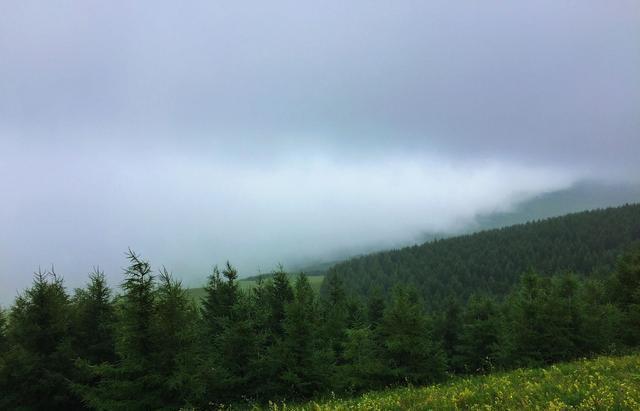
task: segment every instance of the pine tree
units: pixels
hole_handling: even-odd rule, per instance
[[[257,360],[256,353],[260,346],[260,338],[255,327],[257,320],[249,297],[240,292],[237,282],[237,271],[228,261],[222,273],[215,267],[206,288],[207,294],[203,302],[202,319],[205,328],[201,344],[204,350],[202,364],[199,373],[205,383],[204,404],[219,404],[247,393],[251,388],[249,382],[261,367],[253,362]]]
[[[284,334],[283,338],[277,342],[271,351],[275,362],[275,375],[279,384],[279,391],[289,397],[307,397],[320,391],[325,387],[332,370],[332,359],[327,349],[317,338],[317,327],[318,311],[314,293],[305,274],[300,274],[296,280],[293,301],[285,307],[285,319],[283,324]]]
[[[218,267],[214,267],[212,274],[208,278],[208,282],[205,288],[206,295],[202,302],[202,315],[207,335],[212,338],[220,334],[223,330],[224,322],[230,317],[233,305],[236,303],[238,297],[237,270],[227,261],[224,271],[221,274]]]
[[[624,254],[619,260],[615,276],[617,285],[615,301],[623,314],[623,329],[622,336],[623,340],[628,346],[636,346],[640,340],[640,245]]]
[[[17,298],[10,314],[9,326],[7,331],[10,348],[5,354],[3,363],[0,369],[0,387],[4,395],[0,396],[0,409],[64,410],[81,408],[81,403],[71,389],[69,381],[74,378],[73,354],[69,340],[70,312],[70,303],[61,278],[53,270],[46,272],[38,271],[35,275],[33,285]]]
[[[369,323],[373,329],[377,328],[381,322],[384,314],[385,306],[385,302],[380,288],[375,287],[367,299],[367,318]]]
[[[406,289],[402,287],[396,287],[390,304],[385,311],[380,330],[384,343],[385,355],[389,369],[389,375],[392,380],[399,382],[422,383],[435,381],[442,378],[446,369],[446,359],[438,342],[434,340],[423,306],[419,303],[417,295],[414,289]]]
[[[257,386],[262,382],[255,377],[261,372],[261,365],[257,364],[262,346],[262,335],[256,327],[256,309],[250,296],[241,292],[233,306],[229,317],[225,319],[222,332],[215,338],[213,346],[214,350],[213,357],[214,371],[209,380],[211,384],[211,398],[215,398],[215,402],[226,403],[242,397],[248,397],[257,391]]]
[[[464,370],[462,365],[459,351],[459,347],[462,322],[461,313],[462,309],[458,301],[450,297],[445,304],[443,313],[437,316],[436,325],[436,334],[441,341],[443,350],[447,358],[449,367],[452,371],[459,372]]]
[[[269,289],[269,328],[272,334],[277,337],[282,337],[283,333],[283,323],[285,316],[285,307],[294,299],[293,291],[288,276],[281,265],[273,274]]]
[[[95,365],[79,364],[93,373],[98,382],[90,385],[77,384],[76,389],[82,396],[85,402],[93,408],[100,410],[137,410],[162,409],[163,385],[156,371],[157,350],[155,344],[153,323],[155,311],[155,279],[152,274],[150,264],[129,249],[127,255],[130,265],[125,271],[125,279],[122,285],[124,293],[120,302],[117,328],[116,351],[118,359],[116,364],[107,364]]]
[[[322,333],[326,346],[331,349],[338,365],[342,362],[342,353],[346,339],[346,332],[348,324],[348,311],[346,294],[342,282],[335,273],[330,275],[324,280],[328,282],[326,295],[323,299],[322,303],[323,316]]]
[[[375,332],[368,326],[361,326],[347,330],[346,337],[343,348],[344,364],[340,366],[339,378],[337,385],[340,390],[345,390],[349,392],[356,392],[360,390],[374,388],[381,385],[384,381],[385,364],[382,359],[383,355],[382,347],[378,343]]]
[[[498,362],[498,347],[500,335],[500,319],[497,304],[491,298],[473,296],[466,305],[461,321],[462,325],[458,345],[456,351],[459,358],[459,369],[464,372],[479,373],[491,372]]]
[[[187,297],[186,292],[180,281],[174,279],[164,266],[160,271],[158,287],[156,292],[153,328],[154,349],[153,353],[154,371],[162,385],[161,396],[162,404],[165,409],[177,409],[186,404],[192,404],[196,402],[203,391],[202,385],[193,371],[198,363],[197,350],[197,335],[196,331],[197,313],[196,308],[191,300]]]
[[[7,322],[5,311],[0,306],[0,362],[3,354],[7,351],[9,347],[6,334]]]
[[[103,271],[96,269],[90,275],[86,290],[82,289],[77,290],[73,300],[74,310],[74,315],[72,327],[74,351],[82,358],[93,364],[99,364],[105,362],[114,362],[116,358],[115,351],[115,308],[111,294],[111,290],[107,285]]]

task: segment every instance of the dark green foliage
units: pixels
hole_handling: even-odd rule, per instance
[[[445,354],[448,359],[449,367],[450,371],[464,371],[464,366],[460,363],[459,344],[460,336],[462,329],[461,312],[462,308],[460,304],[457,300],[450,298],[446,303],[442,313],[436,316],[435,325],[435,332],[437,336],[442,343],[442,347]]]
[[[93,375],[96,382],[91,384],[77,384],[76,388],[90,407],[100,410],[124,410],[177,409],[194,396],[198,386],[190,374],[195,366],[195,311],[179,282],[173,280],[166,270],[161,270],[159,286],[148,263],[129,250],[128,258],[131,265],[125,270],[125,280],[122,285],[124,294],[119,304],[116,347],[117,361],[113,364],[90,365],[83,361],[78,364]]]
[[[455,352],[455,357],[449,357],[456,362],[456,370],[468,373],[484,373],[492,371],[498,362],[499,354],[499,342],[501,330],[501,320],[497,304],[490,298],[473,296],[469,301],[462,315],[460,332]]]
[[[323,318],[322,327],[322,333],[325,345],[332,351],[332,355],[339,363],[342,357],[343,347],[346,340],[346,333],[349,322],[349,307],[346,294],[343,287],[342,282],[336,275],[330,275],[325,280],[327,283],[327,292],[325,297],[322,302],[322,314]]]
[[[207,285],[205,288],[206,296],[202,303],[203,318],[205,322],[206,331],[210,337],[214,337],[221,333],[224,327],[224,323],[230,318],[233,307],[237,301],[239,292],[237,281],[237,270],[227,262],[225,268],[221,274],[217,267],[213,268],[213,273],[209,276]]]
[[[296,280],[294,291],[294,299],[286,306],[283,326],[284,332],[283,338],[277,341],[272,352],[275,362],[275,377],[279,383],[281,392],[285,392],[291,397],[306,397],[322,391],[329,379],[333,361],[330,350],[319,338],[318,327],[319,311],[315,296],[305,275],[301,273]]]
[[[269,284],[267,301],[269,309],[268,325],[269,329],[274,336],[279,337],[283,336],[283,323],[285,316],[285,307],[294,299],[293,291],[286,273],[281,266],[273,275],[272,280]]]
[[[397,284],[410,284],[416,287],[430,310],[442,310],[451,294],[464,301],[472,294],[506,295],[519,280],[520,276],[531,269],[545,277],[563,272],[607,274],[614,269],[617,257],[636,240],[640,240],[640,205],[628,205],[622,207],[571,214],[566,216],[468,235],[430,242],[422,245],[355,258],[336,265],[327,274],[336,274],[341,278],[347,291],[367,298],[374,288],[380,288],[387,293]],[[325,281],[322,294],[327,292]]]
[[[384,356],[387,362],[390,381],[401,382],[422,383],[435,381],[443,378],[446,368],[446,361],[445,356],[438,343],[431,336],[430,326],[422,304],[420,304],[416,291],[402,287],[397,287],[394,291],[390,304],[385,311],[380,330],[384,343]]]
[[[585,331],[583,338],[584,352],[588,355],[593,355],[599,353],[616,353],[616,350],[623,345],[622,336],[620,332],[623,328],[623,315],[619,307],[612,302],[613,301],[608,295],[606,283],[603,281],[595,279],[586,280],[581,288],[581,293],[580,298],[583,311],[583,327]]]
[[[101,272],[91,273],[89,283],[70,300],[59,277],[52,273],[37,273],[32,287],[19,296],[8,315],[0,313],[0,409],[96,409],[101,410],[214,409],[241,402],[243,406],[279,399],[297,400],[332,392],[350,393],[398,384],[422,384],[441,380],[447,373],[472,374],[523,366],[535,366],[603,353],[616,353],[638,348],[640,341],[640,244],[629,243],[630,251],[620,258],[615,271],[588,276],[530,270],[507,292],[473,294],[477,287],[473,269],[477,264],[480,272],[504,260],[495,252],[491,261],[470,251],[459,261],[452,257],[449,263],[468,272],[464,278],[452,276],[450,291],[433,293],[434,299],[425,304],[424,289],[405,284],[396,285],[388,299],[376,284],[365,297],[352,294],[344,283],[351,281],[334,270],[327,276],[322,296],[317,296],[302,273],[291,287],[288,274],[280,268],[273,275],[258,280],[255,288],[244,293],[237,285],[237,272],[228,262],[221,273],[217,268],[209,278],[206,297],[198,310],[181,285],[163,267],[156,278],[149,264],[130,251],[121,296],[113,298]],[[381,254],[384,263],[398,266],[393,282],[411,275],[397,253]],[[586,236],[575,240],[583,246],[592,240],[571,222],[564,229]],[[374,277],[385,280],[381,266],[369,266]],[[574,218],[599,217],[631,208],[623,208]],[[535,258],[554,258],[554,254],[537,254],[535,247],[529,250]],[[550,226],[555,230],[563,220],[555,220]],[[504,230],[509,241],[520,241]],[[617,236],[605,232],[612,244]],[[459,262],[473,254],[474,261]],[[506,241],[503,250],[511,251]],[[504,269],[494,266],[496,274]]]
[[[340,366],[339,373],[337,377],[337,388],[350,392],[356,392],[361,390],[380,386],[385,379],[386,366],[383,357],[383,348],[380,343],[380,339],[370,327],[366,326],[363,326],[347,330],[346,335],[346,340],[343,347],[343,352],[344,364]]]
[[[256,378],[261,367],[259,363],[262,335],[257,327],[256,310],[251,299],[240,293],[231,309],[228,317],[223,320],[221,332],[211,340],[206,341],[204,346],[209,348],[206,362],[208,369],[205,373],[207,385],[206,398],[208,403],[228,403],[244,396],[249,396],[258,382]]]
[[[74,377],[75,370],[73,364],[74,356],[69,338],[71,306],[61,278],[52,271],[46,272],[38,271],[35,275],[33,285],[17,298],[10,314],[7,336],[10,347],[6,351],[0,364],[0,390],[3,394],[0,398],[0,409],[61,410],[81,408],[81,404],[72,391],[69,383]]]
[[[640,340],[640,246],[633,252],[628,253],[621,258],[618,265],[617,274],[615,278],[614,288],[615,292],[614,298],[618,306],[622,312],[622,326],[624,330],[623,339],[627,344],[637,344]]]
[[[161,384],[161,403],[165,409],[176,409],[187,403],[194,403],[202,393],[202,385],[193,371],[198,363],[197,350],[198,346],[197,323],[197,313],[196,308],[179,281],[174,279],[164,267],[160,272],[158,286],[156,291],[154,313],[152,324],[152,332],[154,347],[152,351],[155,371]]]
[[[98,383],[87,385],[78,385],[77,389],[91,407],[100,410],[137,410],[161,408],[162,383],[157,377],[155,360],[158,354],[155,349],[153,324],[155,303],[155,280],[148,262],[141,259],[129,249],[128,256],[130,264],[125,273],[125,279],[122,285],[124,294],[119,304],[116,347],[117,363],[113,364],[87,365],[82,363],[78,364],[93,374]]]
[[[574,277],[568,276],[556,277],[552,279],[544,278],[534,274],[528,274],[523,279],[519,288],[509,301],[507,318],[509,334],[512,343],[508,346],[512,351],[509,356],[514,359],[516,364],[527,366],[532,365],[536,366],[568,359],[585,354],[585,335],[590,331],[585,329],[583,316],[584,310],[578,297],[580,284]]]
[[[114,362],[116,358],[115,351],[115,306],[112,300],[111,290],[108,286],[103,272],[96,270],[89,275],[89,283],[86,289],[77,289],[73,299],[74,311],[73,322],[71,330],[74,350],[78,356],[93,364],[99,364],[105,362]]]
[[[0,360],[3,353],[9,348],[9,344],[7,338],[6,332],[7,324],[7,320],[5,311],[0,307]]]
[[[246,393],[253,376],[252,369],[253,361],[257,359],[258,340],[255,328],[254,311],[251,301],[239,290],[237,283],[237,272],[228,261],[221,275],[217,267],[209,278],[209,282],[206,288],[207,293],[203,305],[202,316],[204,327],[203,339],[200,344],[204,349],[203,361],[200,373],[205,385],[204,398],[206,402],[202,405],[225,403]]]
[[[367,318],[369,322],[373,327],[377,327],[381,322],[384,314],[385,306],[385,301],[383,297],[382,293],[379,288],[376,287],[367,298]]]

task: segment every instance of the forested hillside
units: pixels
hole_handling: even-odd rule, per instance
[[[439,264],[450,263],[468,270],[469,276],[518,257],[519,264],[537,268],[521,276],[511,263],[512,274],[503,269],[501,298],[471,292],[475,290],[492,291],[480,281],[452,282],[452,289],[471,295],[466,302],[450,298],[438,308],[429,300],[431,310],[411,282],[396,284],[387,299],[375,289],[363,298],[351,295],[335,271],[324,280],[325,293],[317,294],[305,274],[293,277],[281,269],[251,287],[240,287],[237,270],[228,263],[221,270],[213,269],[198,303],[166,269],[154,272],[150,263],[129,250],[129,266],[125,269],[119,295],[115,295],[102,272],[90,273],[86,287],[68,293],[61,276],[52,271],[36,273],[32,286],[19,295],[9,310],[0,310],[0,410],[74,410],[227,409],[230,404],[244,407],[325,397],[331,393],[347,396],[364,391],[413,384],[445,383],[454,376],[489,373],[523,367],[536,367],[602,354],[621,354],[638,351],[640,339],[640,245],[632,241],[638,238],[638,205],[578,214],[562,218],[433,243],[424,246],[370,257],[405,257],[420,249],[445,253]],[[562,266],[591,273],[589,263],[603,271],[598,279],[551,271]],[[578,386],[575,398],[587,398],[592,392]]]
[[[607,280],[581,280],[568,274],[549,277],[527,274],[503,300],[475,296],[466,304],[427,314],[418,295],[409,287],[396,286],[388,302],[374,293],[365,301],[348,298],[338,277],[327,278],[328,294],[320,300],[302,273],[293,284],[283,271],[245,291],[239,288],[236,270],[229,264],[221,271],[215,270],[209,277],[201,306],[193,303],[183,287],[165,269],[154,274],[149,263],[131,252],[122,284],[123,294],[115,298],[100,271],[90,275],[87,287],[68,295],[61,277],[53,272],[37,272],[32,286],[19,296],[8,312],[0,311],[0,410],[75,410],[228,409],[229,404],[243,408],[275,401],[295,402],[332,393],[349,396],[362,391],[409,384],[418,385],[447,381],[452,375],[487,373],[521,367],[535,367],[604,353],[617,354],[637,350],[640,337],[640,248],[623,256]],[[572,400],[590,395],[588,388],[576,386]]]
[[[609,273],[613,268],[617,257],[634,242],[640,240],[640,204],[618,207],[578,213],[479,233],[429,242],[422,245],[368,255],[340,263],[329,269],[328,276],[340,276],[348,291],[361,296],[367,296],[377,288],[387,296],[395,284],[410,284],[416,287],[428,308],[439,308],[452,296],[463,300],[475,293],[505,295],[525,272],[534,271],[544,276],[560,272],[571,272],[583,275]]]

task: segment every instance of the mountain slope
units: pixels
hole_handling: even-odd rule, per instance
[[[591,181],[581,181],[568,188],[541,194],[519,204],[510,210],[490,213],[477,216],[474,223],[464,227],[458,232],[425,232],[417,239],[397,246],[404,247],[440,239],[475,233],[480,231],[511,226],[537,220],[561,216],[572,213],[602,208],[621,206],[625,204],[640,203],[640,184],[626,183],[603,183]],[[287,267],[288,271],[295,272],[301,271],[313,275],[323,275],[334,265],[352,258],[374,252],[385,251],[394,246],[356,252],[346,250],[342,253],[334,256],[333,260],[308,262]]]
[[[504,295],[524,272],[532,269],[544,275],[567,271],[588,275],[608,273],[612,269],[619,254],[634,242],[640,240],[640,205],[636,204],[579,213],[456,237],[430,242],[420,245],[355,258],[335,265],[328,271],[328,275],[337,275],[342,279],[347,289],[353,293],[365,297],[377,287],[387,293],[395,284],[412,284],[419,290],[429,308],[440,307],[451,295],[464,300],[473,293],[482,293]]]

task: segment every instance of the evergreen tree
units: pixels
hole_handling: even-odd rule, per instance
[[[9,346],[6,333],[7,323],[5,311],[0,306],[0,359],[4,353],[8,350]]]
[[[206,386],[205,396],[205,404],[219,404],[247,394],[253,389],[250,384],[254,375],[258,374],[264,368],[258,362],[257,352],[260,348],[261,337],[254,326],[258,322],[250,297],[240,292],[237,282],[237,271],[228,261],[221,275],[216,267],[209,279],[202,313],[205,327],[204,339],[202,343],[204,350],[204,361],[200,373]],[[262,301],[269,299],[261,288]]]
[[[272,334],[277,337],[282,337],[283,333],[283,323],[285,316],[285,307],[294,299],[293,291],[288,277],[282,266],[279,266],[278,270],[273,273],[272,280],[268,289],[269,293],[269,322],[268,326]]]
[[[508,314],[508,332],[504,334],[505,338],[501,343],[502,349],[501,357],[504,364],[511,366],[543,365],[544,361],[544,355],[540,348],[545,344],[543,340],[546,326],[545,321],[541,313],[541,307],[546,297],[546,292],[542,285],[542,280],[534,273],[529,273],[523,277],[519,288],[510,298],[507,306]]]
[[[624,342],[631,347],[637,345],[640,340],[640,245],[626,253],[619,260],[616,272],[616,302],[622,311],[623,321],[623,328],[622,337]]]
[[[500,318],[497,306],[492,299],[485,297],[472,297],[465,308],[462,320],[462,325],[457,350],[459,361],[459,367],[463,372],[484,373],[492,371],[498,360],[498,347],[500,335]]]
[[[583,350],[585,354],[590,356],[601,352],[615,353],[618,347],[622,345],[623,341],[620,332],[623,328],[623,314],[619,307],[614,304],[607,294],[607,288],[603,282],[599,280],[592,279],[585,281],[582,287],[580,298],[582,304],[583,316]]]
[[[324,280],[328,282],[326,295],[323,301],[323,320],[322,333],[326,346],[331,349],[334,357],[340,365],[342,359],[342,353],[346,339],[346,332],[348,324],[348,308],[346,295],[340,278],[333,273]]]
[[[48,272],[38,271],[35,275],[33,285],[17,298],[11,312],[7,333],[10,347],[5,354],[3,363],[0,367],[0,387],[3,394],[0,398],[0,409],[65,410],[82,408],[80,401],[71,389],[69,382],[74,378],[73,353],[69,339],[70,313],[70,302],[61,278],[52,270]]]
[[[447,359],[449,369],[455,372],[465,371],[461,360],[459,351],[460,337],[462,325],[461,311],[461,307],[458,301],[449,296],[444,308],[444,312],[437,316],[436,327],[436,334],[442,342],[442,347]]]
[[[187,297],[186,292],[180,281],[174,279],[170,273],[163,266],[159,276],[159,283],[156,293],[152,334],[154,342],[153,356],[154,370],[161,385],[161,399],[164,409],[177,409],[186,404],[194,404],[200,397],[204,390],[202,383],[193,372],[198,362],[197,351],[197,335],[196,331],[197,311],[191,300]]]
[[[257,391],[256,386],[262,383],[256,377],[262,371],[261,366],[258,362],[262,345],[262,335],[256,327],[256,310],[250,297],[241,292],[233,306],[229,317],[225,319],[222,332],[215,339],[213,345],[214,349],[212,361],[214,368],[209,380],[211,384],[209,403],[215,398],[213,402],[226,403],[244,397],[249,397]]]
[[[343,350],[344,364],[340,366],[339,380],[336,384],[340,390],[345,390],[349,392],[356,392],[361,390],[374,388],[381,385],[384,380],[385,365],[382,359],[383,355],[382,347],[378,343],[379,339],[376,336],[374,331],[369,326],[361,326],[347,330],[346,339]]]
[[[308,397],[323,390],[332,371],[331,367],[333,360],[327,349],[317,338],[317,325],[318,314],[317,305],[313,291],[306,276],[301,273],[295,282],[294,297],[293,301],[286,306],[283,326],[284,332],[283,338],[276,343],[271,352],[275,361],[274,370],[280,386],[279,391],[294,397]]]
[[[384,339],[385,356],[387,360],[390,376],[396,382],[406,381],[412,383],[422,383],[435,381],[443,378],[446,368],[446,359],[438,342],[434,340],[429,326],[428,319],[414,289],[396,287],[390,304],[385,311],[380,328],[380,332]]]
[[[90,385],[76,384],[76,390],[81,393],[85,402],[97,410],[143,410],[163,408],[163,383],[158,377],[156,366],[157,352],[155,342],[153,325],[155,310],[155,280],[148,262],[129,250],[127,255],[130,265],[125,271],[125,279],[122,285],[124,293],[119,305],[116,346],[117,364],[106,364],[95,365],[79,364],[93,372],[98,382]]]
[[[115,351],[115,308],[111,294],[111,290],[107,285],[104,273],[96,269],[89,276],[89,282],[86,289],[78,289],[73,299],[74,315],[72,330],[74,350],[79,356],[92,364],[99,364],[105,362],[114,362],[116,358]]]
[[[538,366],[548,363],[565,360],[584,354],[581,349],[586,345],[584,333],[589,331],[584,329],[583,316],[578,298],[579,292],[577,280],[571,276],[560,277],[554,280],[544,279],[533,273],[524,276],[520,288],[511,301],[509,315],[509,329],[512,340],[509,346],[513,351],[509,355],[514,365],[531,366]]]
[[[225,321],[230,317],[232,309],[238,298],[237,271],[228,261],[221,275],[218,267],[214,267],[213,272],[209,277],[207,285],[205,288],[206,295],[202,302],[202,316],[205,324],[206,332],[210,337],[214,337],[220,334],[223,330]]]
[[[385,307],[385,302],[381,291],[379,287],[375,287],[371,293],[367,298],[367,318],[369,323],[374,329],[377,328],[382,321],[384,313]]]

